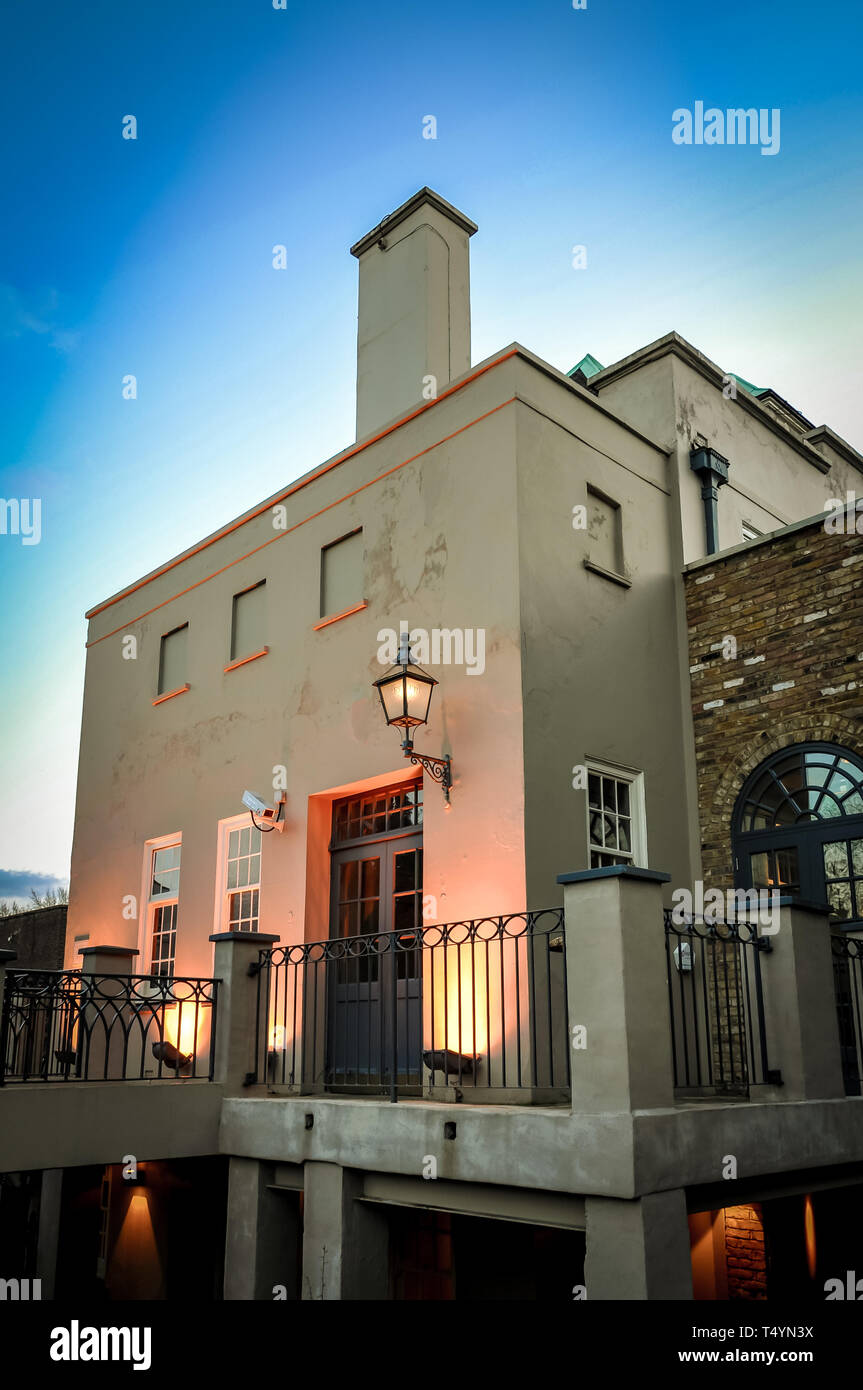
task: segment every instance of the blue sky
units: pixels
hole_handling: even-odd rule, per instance
[[[87,608],[353,440],[357,269],[347,247],[419,187],[428,183],[480,224],[472,245],[474,361],[516,339],[565,370],[589,350],[605,364],[672,329],[757,385],[768,385],[863,448],[863,335],[860,330],[863,175],[860,6],[729,0],[723,7],[590,0],[580,12],[567,0],[380,1],[375,7],[268,0],[155,0],[136,6],[7,0],[0,43],[4,207],[0,225],[0,497],[42,499],[42,539],[37,546],[0,534],[0,600],[4,659],[0,679],[0,873],[66,879],[71,845]],[[671,113],[700,99],[708,106],[781,109],[781,149],[773,158],[752,147],[675,146]],[[138,140],[121,139],[122,118],[136,115]],[[137,376],[138,400],[122,399],[122,377]],[[275,243],[288,247],[287,270],[271,268]],[[572,245],[587,246],[587,269],[572,269]],[[436,116],[438,139],[422,139],[423,116]]]

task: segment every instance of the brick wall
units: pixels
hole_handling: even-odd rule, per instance
[[[728,1299],[764,1300],[767,1296],[767,1264],[765,1240],[761,1209],[758,1204],[725,1207],[725,1243]]]
[[[5,949],[13,949],[16,953],[16,958],[8,963],[14,968],[63,969],[67,910],[66,904],[53,907],[29,910],[0,919],[0,945]]]
[[[863,757],[863,535],[828,534],[819,520],[687,571],[685,581],[702,848],[702,878],[709,887],[732,887],[731,820],[736,798],[748,774],[774,751],[801,741],[840,743]],[[729,636],[737,646],[733,656],[722,655],[730,649]]]

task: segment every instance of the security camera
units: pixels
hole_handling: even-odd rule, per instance
[[[281,833],[284,829],[283,811],[286,803],[286,795],[284,791],[279,792],[274,806],[270,806],[253,792],[247,790],[243,793],[242,802],[251,812],[253,822],[258,829],[276,830]],[[263,825],[259,825],[255,820],[255,813],[261,818]]]

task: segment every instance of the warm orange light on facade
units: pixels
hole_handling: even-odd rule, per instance
[[[148,1192],[139,1190],[131,1194],[113,1252],[113,1259],[118,1263],[133,1261],[143,1263],[150,1258],[158,1264],[158,1253],[150,1208]]]
[[[469,940],[430,951],[424,970],[423,993],[426,1004],[423,1048],[447,1049],[464,1057],[482,1057],[478,1074],[484,1084],[501,1085],[505,1072],[512,1077],[517,1057],[529,1058],[528,977],[526,939],[515,937],[502,941],[490,935],[487,940],[479,936],[471,944]]]
[[[186,1056],[202,1055],[209,1046],[209,1023],[211,1012],[209,1008],[197,1008],[197,1029],[195,1005],[186,1005],[181,1008],[178,1004],[170,1004],[165,1007],[163,1026],[165,1039]]]
[[[804,1223],[807,1265],[810,1278],[815,1279],[817,1251],[816,1253],[816,1239],[814,1213],[811,1196],[807,1194],[804,1203]]]

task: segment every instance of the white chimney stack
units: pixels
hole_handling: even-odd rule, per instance
[[[387,423],[439,394],[448,383],[468,371],[470,364],[469,238],[478,230],[476,224],[426,186],[350,248],[359,261],[358,356],[357,365],[357,440],[363,439]]]

